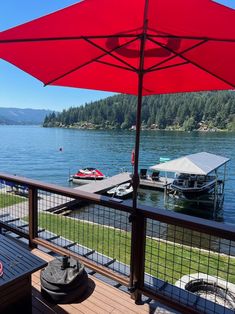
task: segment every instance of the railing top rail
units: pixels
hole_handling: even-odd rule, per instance
[[[235,241],[235,226],[222,224],[222,223],[193,216],[185,215],[187,214],[178,213],[173,211],[163,210],[158,208],[154,208],[147,206],[138,206],[138,209],[142,215],[146,218],[150,218],[151,219],[185,228],[191,229],[199,232],[204,233],[211,235],[216,236],[233,241]]]
[[[138,206],[137,210],[144,218],[148,218],[162,222],[194,230],[200,232],[220,237],[226,239],[230,240],[235,241],[235,227],[231,225],[226,225],[218,222],[174,212],[151,207],[147,206]],[[3,173],[0,172],[0,179],[12,181],[19,184],[23,184],[32,187],[46,191],[59,194],[70,197],[78,198],[94,203],[123,211],[130,213],[134,213],[132,203],[128,201],[122,202],[116,202],[109,197],[104,196],[92,193],[81,191],[71,188],[62,187],[54,184],[46,183],[40,181]]]

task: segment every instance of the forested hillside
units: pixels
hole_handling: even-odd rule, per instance
[[[161,95],[144,97],[142,108],[142,124],[144,128],[159,129],[177,129],[190,131],[193,130],[206,130],[225,129],[235,131],[235,92],[231,91],[224,91],[220,92],[216,92],[186,93],[170,95]],[[53,113],[46,116],[44,123],[44,127],[67,127],[90,128],[116,128],[129,129],[135,125],[136,109],[137,98],[129,95],[117,95],[76,108],[71,108],[60,113]]]

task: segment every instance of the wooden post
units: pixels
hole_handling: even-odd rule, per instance
[[[216,180],[214,190],[214,207],[213,218],[215,218],[216,217],[217,205],[218,189],[218,177],[217,168],[215,171],[215,178]]]
[[[222,193],[224,196],[224,186],[226,178],[226,174],[227,166],[226,168],[227,164],[225,164],[224,167],[224,175],[222,189]]]
[[[146,219],[137,211],[129,217],[132,223],[132,230],[131,253],[131,259],[130,263],[131,271],[130,281],[132,286],[130,287],[131,297],[135,300],[136,304],[141,304],[141,293],[138,291],[144,286],[144,279],[145,259],[145,255],[146,233]]]
[[[38,191],[37,188],[33,187],[29,187],[29,245],[32,249],[33,248],[37,247],[37,245],[33,243],[33,239],[37,237],[38,227],[38,200],[37,195]]]

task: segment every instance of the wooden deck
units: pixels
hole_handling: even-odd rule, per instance
[[[49,302],[42,298],[40,291],[40,270],[32,275],[33,297],[33,314],[44,313],[78,313],[91,314],[95,313],[100,314],[113,313],[111,314],[126,313],[124,314],[133,313],[143,314],[149,313],[149,304],[139,305],[135,305],[134,301],[130,297],[128,294],[119,290],[118,289],[106,284],[98,279],[92,276],[89,277],[89,289],[86,295],[80,300],[72,304],[61,304],[57,305],[49,303]],[[48,261],[54,258],[36,249],[31,252],[43,259]]]

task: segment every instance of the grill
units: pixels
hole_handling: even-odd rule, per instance
[[[48,300],[57,303],[70,303],[81,298],[86,291],[88,286],[88,276],[85,270],[84,265],[77,260],[64,256],[65,257],[55,259],[47,264],[49,265],[41,271],[40,279],[41,281],[41,292],[43,296]]]

